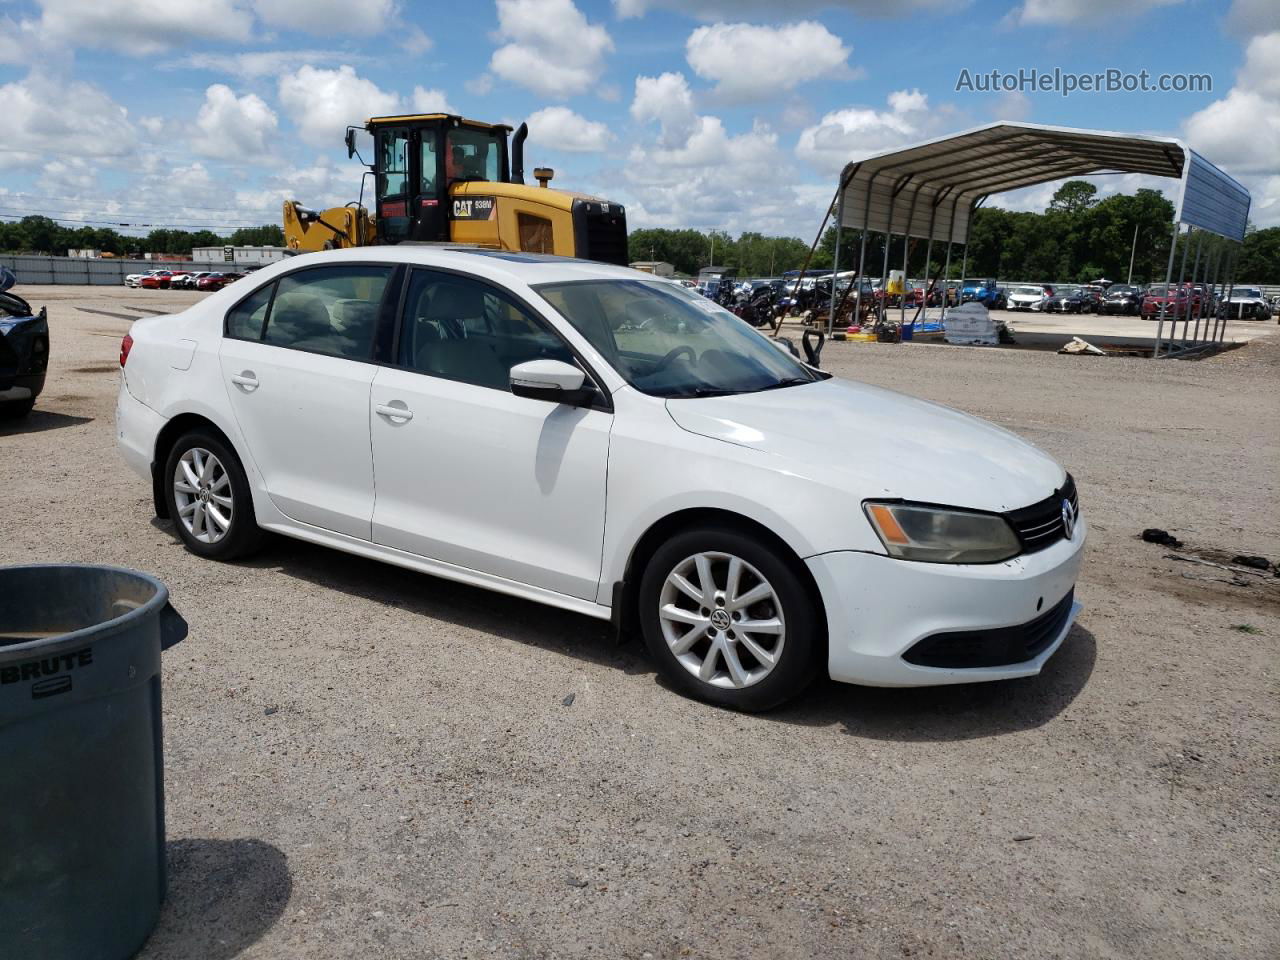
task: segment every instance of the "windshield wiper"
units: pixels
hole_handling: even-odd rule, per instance
[[[815,380],[805,377],[787,377],[775,383],[758,388],[755,392],[759,392],[815,382]]]

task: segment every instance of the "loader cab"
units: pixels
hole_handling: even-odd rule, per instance
[[[375,181],[374,211],[378,243],[413,241],[441,242],[450,240],[450,219],[458,217],[469,219],[485,213],[474,209],[452,210],[448,191],[455,182],[474,180],[510,183],[511,174],[508,144],[509,126],[488,124],[443,114],[373,118],[364,126],[373,138],[374,157],[371,166]],[[355,128],[348,128],[347,141],[350,156],[355,154]]]

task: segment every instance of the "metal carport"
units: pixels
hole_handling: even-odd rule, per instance
[[[1190,282],[1229,288],[1239,244],[1244,240],[1251,197],[1243,186],[1177,139],[1021,123],[999,122],[895,150],[878,153],[846,165],[830,208],[839,226],[862,232],[857,277],[863,278],[868,232],[883,233],[886,238],[882,280],[887,280],[889,245],[895,235],[928,240],[927,265],[934,241],[948,244],[945,273],[949,271],[951,243],[964,243],[966,270],[969,227],[974,210],[992,194],[1072,177],[1117,173],[1137,173],[1180,180],[1166,282],[1173,282],[1174,254],[1180,232],[1187,230],[1177,284],[1184,282],[1192,232],[1199,232]],[[1202,303],[1189,304],[1172,317],[1166,355],[1220,342],[1225,325],[1217,316],[1200,318]],[[1164,344],[1165,308],[1162,303],[1155,353],[1158,357]],[[1201,273],[1201,254],[1206,234],[1213,238]],[[837,232],[834,271],[839,272],[841,231]],[[1182,339],[1175,345],[1177,321],[1183,321]],[[905,276],[909,243],[904,243],[903,270]],[[857,283],[857,311],[861,306],[861,282]],[[837,311],[833,284],[831,316]],[[1200,329],[1201,319],[1206,320],[1203,340]],[[1187,330],[1194,319],[1195,332]]]

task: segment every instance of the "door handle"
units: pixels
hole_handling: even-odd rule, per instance
[[[413,413],[401,401],[394,401],[389,404],[377,404],[374,411],[379,415],[394,420],[409,421],[413,419]]]
[[[257,388],[260,384],[252,370],[246,370],[238,374],[233,374],[230,378],[233,383],[244,388],[249,391]]]

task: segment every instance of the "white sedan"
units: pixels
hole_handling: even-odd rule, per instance
[[[151,482],[156,508],[192,552],[215,561],[246,556],[271,531],[637,628],[660,670],[683,692],[720,705],[760,711],[794,697],[821,670],[840,681],[886,686],[945,684],[1035,675],[1063,641],[1079,609],[1073,591],[1086,536],[1072,479],[1054,460],[1009,432],[945,407],[841,379],[806,366],[730,313],[684,287],[624,268],[533,254],[399,246],[306,254],[277,263],[175,315],[137,320],[124,342],[117,414],[119,447],[128,463]]]

